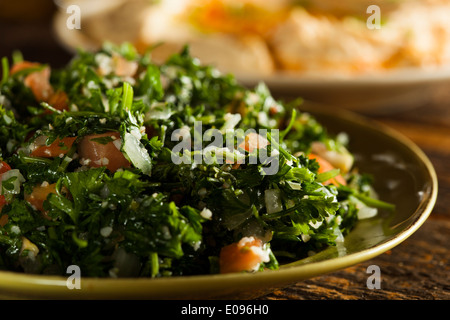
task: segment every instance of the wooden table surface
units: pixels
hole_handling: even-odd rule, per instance
[[[335,300],[349,299],[362,300],[384,299],[395,300],[446,300],[450,298],[449,237],[450,229],[450,94],[444,90],[432,100],[418,109],[382,116],[373,116],[373,118],[401,132],[417,144],[427,155],[435,167],[439,180],[438,200],[429,218],[419,230],[395,248],[370,260],[342,270],[293,284],[260,297],[259,300],[318,300],[322,299]],[[70,54],[58,44],[51,30],[51,6],[38,8],[44,14],[37,18],[13,12],[8,16],[8,11],[0,6],[0,56],[10,56],[14,49],[20,49],[27,59],[49,63],[56,67],[62,66],[71,58]],[[381,274],[381,289],[368,289],[366,283],[368,277],[367,268],[371,265],[379,266]]]

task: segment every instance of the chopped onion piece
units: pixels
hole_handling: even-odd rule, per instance
[[[125,134],[124,141],[123,150],[129,158],[133,165],[141,170],[145,174],[150,175],[152,167],[151,162],[151,158],[148,152],[136,136],[132,134],[127,132]]]

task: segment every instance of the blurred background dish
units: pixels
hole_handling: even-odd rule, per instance
[[[315,102],[354,110],[365,113],[391,113],[418,107],[430,100],[437,91],[450,84],[450,0],[406,0],[389,2],[381,1],[313,1],[285,0],[279,1],[245,0],[162,0],[158,1],[142,0],[90,0],[54,0],[61,10],[54,19],[54,31],[61,43],[70,51],[78,48],[97,49],[105,41],[116,43],[127,41],[134,43],[142,50],[152,49],[152,55],[155,61],[163,61],[171,54],[180,50],[185,44],[189,44],[191,53],[204,63],[216,65],[222,72],[235,74],[242,83],[252,86],[261,81],[266,82],[273,91],[286,95],[300,96]],[[80,7],[82,22],[80,30],[71,30],[66,27],[68,16],[66,8],[74,3]],[[378,13],[367,9],[372,5],[379,7],[379,16],[371,16]]]
[[[449,261],[450,197],[450,170],[448,165],[450,153],[450,92],[445,86],[441,86],[441,95],[418,108],[410,111],[405,108],[405,112],[371,115],[369,119],[374,119],[402,133],[418,144],[420,148],[426,152],[436,169],[439,182],[439,195],[433,212],[424,224],[410,237],[394,248],[374,258],[334,272],[301,281],[266,294],[259,299],[266,300],[349,300],[353,299],[366,300],[380,299],[395,300],[411,299],[416,300],[431,300],[448,299],[449,277]],[[95,44],[97,40],[84,33],[89,33],[87,19],[82,19],[81,30],[68,30],[65,23],[69,16],[63,7],[59,7],[60,11],[52,21],[55,0],[22,0],[20,1],[0,1],[0,56],[10,57],[15,50],[20,50],[24,57],[32,61],[42,61],[57,67],[63,67],[73,57],[74,47],[87,39]],[[5,273],[0,284],[4,287],[9,285],[28,291],[35,289],[36,296],[42,297],[56,287],[42,289],[52,283],[41,281],[35,282],[33,276],[29,277],[19,274],[12,275]],[[382,277],[382,290],[372,290],[364,287],[369,275],[367,269],[371,264],[381,267]],[[320,0],[313,3],[340,16],[350,10],[344,5],[349,1]],[[374,143],[372,139],[362,136],[359,141],[368,148]],[[374,0],[373,4],[381,5],[382,13],[386,11],[387,1]],[[136,290],[134,282],[132,287],[122,287],[138,295],[142,290]],[[209,282],[204,284],[217,293],[217,288]],[[356,10],[363,13],[367,6],[362,5]],[[363,97],[360,103],[371,103],[370,99]],[[294,88],[288,95],[293,96],[300,89]],[[197,283],[187,288],[202,289]],[[437,77],[434,82],[445,83],[444,79]],[[88,0],[93,5],[104,1]],[[416,187],[418,182],[411,182],[408,187]],[[310,270],[317,273],[316,265],[312,265]],[[400,200],[407,202],[406,198],[393,195]],[[65,289],[65,278],[59,287]],[[137,31],[130,34],[130,39],[137,35]],[[224,279],[223,283],[230,286],[228,279]],[[137,22],[132,19],[126,26]],[[161,290],[154,293],[161,297]],[[120,31],[108,37],[118,36]],[[104,291],[113,294],[108,287]],[[311,106],[312,102],[308,101],[304,104]],[[259,284],[267,282],[256,279]],[[6,298],[4,290],[0,296]],[[389,1],[394,7],[397,2]],[[63,36],[53,37],[61,32]],[[321,96],[329,96],[325,91]],[[426,91],[419,86],[417,90]],[[78,41],[78,35],[83,39]],[[316,80],[319,88],[320,81]],[[148,296],[152,293],[145,291]],[[77,4],[79,0],[72,0]],[[396,95],[395,89],[392,95]],[[145,287],[145,283],[139,282]]]

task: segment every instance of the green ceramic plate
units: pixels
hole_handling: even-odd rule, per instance
[[[310,111],[332,132],[347,132],[351,142],[350,148],[356,157],[356,164],[362,171],[373,174],[376,179],[375,188],[381,198],[396,205],[395,213],[380,212],[377,217],[359,222],[356,227],[346,238],[342,246],[330,248],[306,259],[282,266],[280,270],[249,274],[212,275],[154,279],[91,279],[81,277],[81,289],[68,289],[65,277],[56,277],[29,275],[7,272],[0,272],[0,297],[7,298],[68,299],[208,299],[235,298],[253,298],[274,288],[339,270],[370,259],[398,245],[418,229],[424,222],[431,212],[437,198],[437,178],[433,166],[423,152],[414,144],[399,134],[390,129],[350,113],[339,111],[333,112],[315,109]]]

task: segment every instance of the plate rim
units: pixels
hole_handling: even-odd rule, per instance
[[[420,202],[408,218],[414,218],[405,229],[392,237],[368,248],[346,255],[320,261],[294,266],[284,266],[277,270],[269,270],[252,274],[244,273],[217,275],[204,275],[182,276],[163,278],[121,278],[117,279],[103,278],[82,278],[82,285],[84,290],[69,290],[66,284],[67,277],[60,276],[33,275],[0,270],[0,295],[4,294],[33,296],[41,298],[78,299],[95,299],[99,298],[118,299],[136,297],[136,293],[142,293],[142,299],[167,299],[167,297],[184,298],[195,299],[194,294],[218,296],[216,290],[223,290],[226,297],[229,284],[244,282],[248,287],[247,291],[280,286],[336,271],[371,259],[397,246],[418,230],[429,217],[436,203],[438,194],[438,179],[434,166],[426,154],[417,144],[401,133],[382,123],[347,110],[331,110],[325,107],[313,106],[315,108],[301,107],[301,112],[319,113],[338,116],[344,120],[354,122],[395,140],[403,145],[416,156],[425,169],[429,177],[430,191]],[[182,292],[173,292],[173,287],[180,287]],[[113,283],[116,293],[110,290]],[[214,290],[210,287],[213,281],[215,285]],[[235,294],[243,290],[237,288]]]

